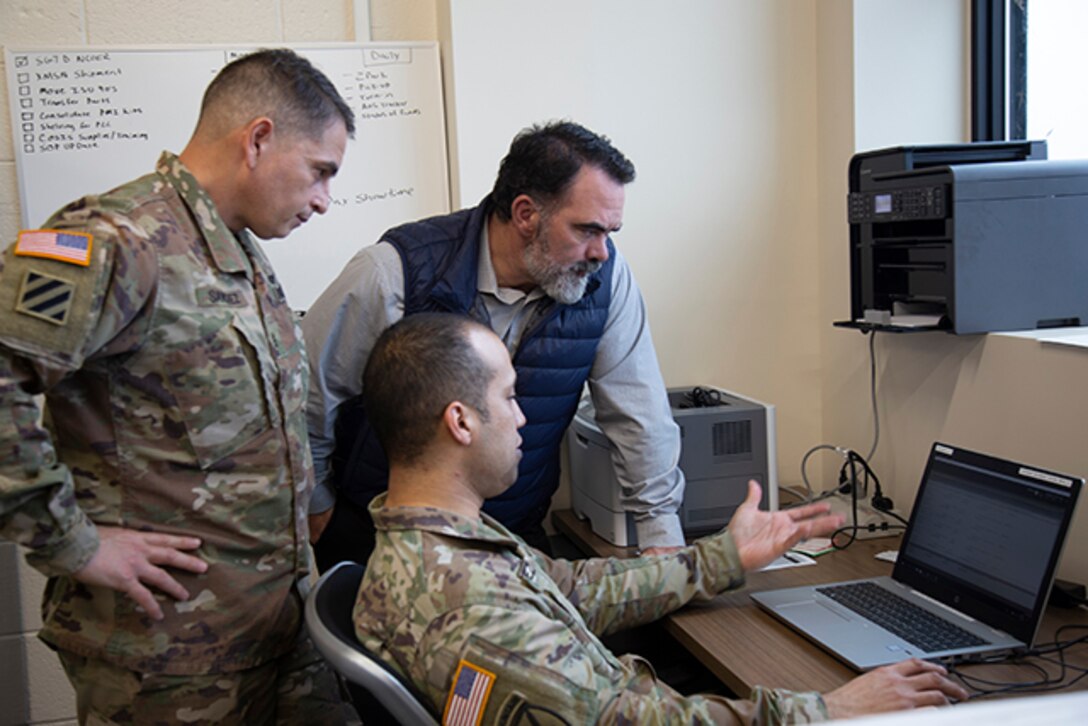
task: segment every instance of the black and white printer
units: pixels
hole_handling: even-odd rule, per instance
[[[850,163],[848,214],[850,225],[851,319],[835,325],[897,330],[925,327],[963,334],[1088,324],[1088,290],[1083,281],[1088,265],[1088,160],[1047,160],[1045,141],[1009,141],[930,146],[895,147],[856,154]]]
[[[727,524],[734,511],[747,495],[747,481],[754,479],[764,486],[762,509],[778,509],[778,488],[775,445],[775,407],[719,388],[704,387],[669,388],[668,395],[673,416],[681,430],[681,452],[679,464],[686,480],[684,499],[679,513],[685,536],[693,537],[719,530]],[[638,543],[633,516],[625,512],[619,497],[619,485],[613,469],[610,443],[597,425],[592,401],[587,397],[582,400],[568,432],[569,469],[573,509],[578,516],[589,520],[592,531],[617,546],[631,546]]]

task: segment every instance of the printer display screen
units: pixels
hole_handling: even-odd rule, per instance
[[[879,214],[884,214],[892,211],[892,194],[879,194],[874,196],[874,213]]]

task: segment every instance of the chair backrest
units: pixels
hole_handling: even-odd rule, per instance
[[[355,635],[352,614],[359,586],[365,570],[362,565],[352,562],[341,562],[322,575],[307,598],[305,606],[306,624],[314,644],[337,672],[375,697],[400,724],[414,725],[438,724],[415,688],[376,656],[361,645]]]

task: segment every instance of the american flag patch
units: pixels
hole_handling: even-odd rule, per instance
[[[92,235],[88,233],[72,232],[53,230],[25,230],[20,232],[14,250],[15,255],[46,258],[83,266],[90,265],[92,243]]]
[[[477,726],[481,721],[495,677],[492,673],[479,668],[461,659],[447,701],[443,721],[444,726]]]

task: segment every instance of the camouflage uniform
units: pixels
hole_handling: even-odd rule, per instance
[[[683,696],[657,680],[650,664],[635,655],[614,656],[597,637],[654,620],[695,599],[704,600],[744,582],[733,539],[726,531],[670,555],[632,559],[553,560],[530,548],[487,514],[475,521],[441,510],[408,507],[383,510],[384,494],[375,499],[370,509],[378,530],[377,545],[362,582],[354,612],[355,629],[360,641],[406,675],[440,713],[466,707],[462,675],[469,674],[480,689],[484,723],[798,723],[827,719],[826,708],[819,694],[755,688],[748,701],[731,701],[715,696]]]
[[[154,172],[101,196],[86,197],[55,213],[47,228],[92,235],[87,266],[6,251],[0,266],[0,535],[29,548],[28,562],[48,576],[40,638],[62,651],[142,673],[179,676],[240,671],[265,664],[293,650],[301,625],[301,602],[295,582],[309,573],[306,512],[313,475],[303,411],[308,375],[300,330],[264,254],[248,233],[232,234],[203,190],[174,154],[163,153]],[[68,575],[88,563],[99,545],[95,524],[201,537],[198,556],[210,565],[205,573],[171,572],[192,597],[183,603],[158,593],[166,618],[157,623],[120,592],[81,585]],[[56,295],[52,309],[35,304],[42,281]],[[39,393],[45,394],[49,431],[40,424]]]

